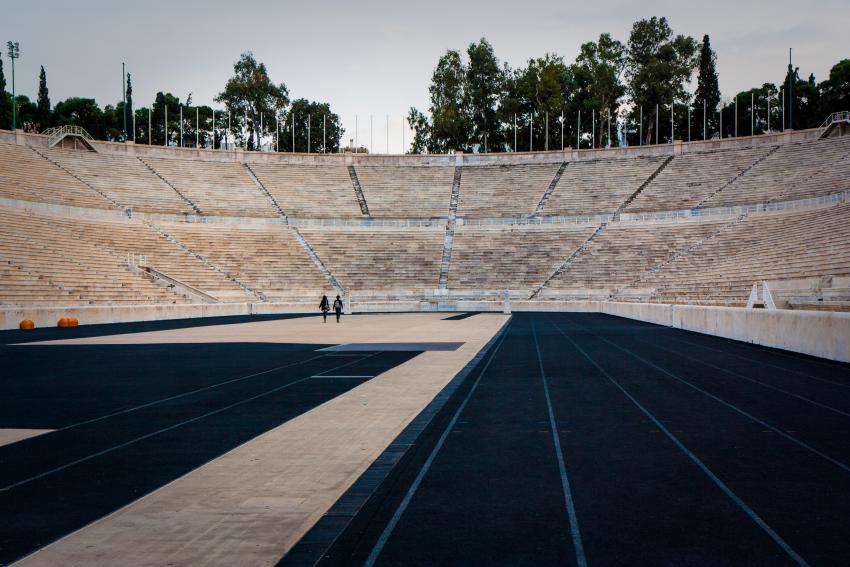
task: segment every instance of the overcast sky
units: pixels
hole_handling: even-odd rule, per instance
[[[121,99],[121,61],[125,61],[133,77],[135,105],[148,105],[158,90],[169,91],[183,99],[191,92],[195,103],[213,104],[240,53],[250,50],[267,66],[274,81],[287,83],[291,97],[327,101],[343,119],[347,138],[353,137],[357,115],[359,143],[368,145],[370,115],[374,116],[373,151],[386,152],[386,115],[390,115],[390,152],[401,149],[402,117],[411,105],[426,111],[429,79],[438,57],[448,48],[461,49],[484,35],[491,42],[499,59],[517,68],[530,58],[552,51],[572,63],[581,44],[607,31],[625,43],[633,21],[650,16],[667,16],[675,32],[699,38],[708,33],[718,57],[719,82],[724,96],[767,82],[782,81],[790,47],[794,47],[794,63],[806,77],[810,72],[823,81],[833,63],[850,56],[850,0],[697,1],[543,0],[471,2],[462,0],[421,2],[352,0],[219,2],[178,0],[137,2],[96,0],[3,2],[0,39],[20,41],[22,56],[16,66],[17,92],[36,98],[39,65],[45,65],[52,103],[73,96],[95,97],[102,106]],[[3,47],[4,69],[10,83],[9,62]]]

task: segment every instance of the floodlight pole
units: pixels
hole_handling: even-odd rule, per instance
[[[754,136],[754,92],[751,92],[751,136]]]
[[[735,115],[734,113],[735,118],[734,137],[737,138],[738,134],[738,97],[736,94],[735,103]]]
[[[309,154],[311,150],[311,117],[308,113],[307,122],[307,153]]]
[[[295,116],[293,111],[292,116],[292,151],[294,154],[295,150]]]
[[[212,109],[211,133],[211,137],[212,143],[211,148],[215,150],[215,111],[216,110]]]
[[[149,118],[148,122],[149,124],[147,144],[152,146],[152,124],[151,109],[149,106],[148,111],[148,118]]]
[[[704,138],[703,136],[704,141],[707,140],[707,110],[706,101],[704,98],[703,103],[703,130]]]
[[[611,141],[611,116],[610,109],[606,109],[607,117],[607,147],[611,147],[612,146]]]
[[[323,115],[323,138],[322,153],[326,153],[326,115]]]
[[[655,144],[658,145],[659,143],[660,136],[659,135],[660,124],[659,117],[659,104],[656,104],[656,114],[655,112],[656,120],[656,133],[655,131],[656,137]]]
[[[164,146],[168,147],[168,142],[167,137],[168,139],[167,117],[167,100],[164,106]]]
[[[196,148],[200,148],[199,139],[199,109],[197,106],[196,108]]]
[[[768,93],[767,100],[767,133],[769,134],[771,133],[770,124],[770,96]]]
[[[576,132],[577,140],[576,149],[580,149],[580,141],[581,119],[581,112],[579,109],[578,113],[577,122],[577,134]]]
[[[359,132],[358,119],[358,115],[355,115],[355,133],[354,146],[353,150],[356,154],[356,149],[359,145],[358,136]]]
[[[674,143],[675,136],[674,127],[674,101],[671,101],[671,133],[670,144]]]
[[[386,154],[389,154],[389,115],[386,115]]]
[[[179,112],[180,136],[180,140],[179,145],[182,149],[183,145],[183,105],[181,104],[179,108],[180,114]]]
[[[373,115],[370,114],[370,137],[369,154],[373,153]]]
[[[591,149],[595,149],[595,109],[593,109],[592,112],[592,140]]]
[[[231,131],[231,111],[228,111],[228,127],[227,132],[225,136],[225,145],[226,149],[229,149],[229,134]]]
[[[688,142],[691,142],[691,108],[690,104],[688,104],[687,109],[687,114],[688,136]]]
[[[533,152],[533,113],[534,112],[530,113],[530,128],[529,132],[530,140],[530,147],[528,151]]]
[[[126,83],[125,64],[126,63],[122,62],[122,87],[123,109],[123,120],[122,141],[126,141],[127,137],[127,133],[126,129],[127,123],[127,116],[126,93]]]
[[[546,111],[545,114],[545,138],[544,147],[545,151],[548,151],[548,111]]]
[[[514,132],[514,145],[513,150],[514,152],[518,151],[517,146],[517,118],[515,113],[514,116],[514,122],[513,126]]]
[[[562,111],[560,119],[561,129],[561,140],[562,152],[565,148],[564,139],[564,116]]]
[[[640,115],[639,136],[639,146],[642,146],[642,129],[643,113],[642,104],[640,107]]]
[[[18,42],[7,41],[7,56],[11,59],[12,71],[12,130],[16,130],[16,110],[17,104],[15,82],[15,59],[20,58],[20,51]]]
[[[132,119],[132,124],[133,134],[132,136],[134,145],[136,142],[136,127],[135,112],[134,112],[131,117]]]

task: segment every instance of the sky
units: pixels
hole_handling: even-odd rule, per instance
[[[195,103],[217,106],[212,101],[232,73],[232,66],[242,52],[249,50],[266,65],[273,81],[287,84],[291,97],[327,101],[342,119],[347,139],[355,138],[374,152],[398,152],[411,138],[401,119],[412,105],[427,111],[429,78],[439,57],[448,49],[465,50],[469,43],[486,36],[498,58],[515,68],[548,52],[563,56],[567,63],[574,61],[581,44],[606,31],[625,43],[634,20],[665,15],[675,32],[701,39],[707,33],[717,54],[720,85],[724,97],[766,82],[782,81],[791,47],[802,76],[825,80],[832,64],[850,56],[850,0],[713,0],[709,1],[621,0],[430,1],[424,2],[352,0],[223,2],[219,1],[29,0],[12,5],[11,0],[1,0],[0,41],[19,41],[22,55],[16,63],[17,92],[35,98],[40,64],[45,67],[52,104],[72,96],[94,97],[101,106],[121,100],[121,61],[132,75],[136,107],[149,105],[157,91],[171,92],[184,100],[190,92]],[[4,46],[3,59],[8,83],[11,78]]]

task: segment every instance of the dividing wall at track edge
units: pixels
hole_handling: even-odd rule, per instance
[[[850,313],[810,311],[750,309],[743,308],[597,301],[565,302],[511,301],[510,308],[514,311],[551,311],[598,312],[810,355],[850,363]],[[0,308],[0,329],[16,329],[22,319],[32,319],[38,327],[54,327],[60,317],[77,317],[81,324],[111,323],[220,316],[290,313],[318,313],[314,303],[231,303],[182,305],[106,306],[82,306],[63,308]],[[446,304],[410,301],[353,304],[354,312],[503,311],[503,303],[495,301],[459,301]]]

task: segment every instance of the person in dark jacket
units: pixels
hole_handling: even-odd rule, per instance
[[[335,311],[337,323],[341,322],[340,321],[341,312],[343,308],[343,303],[339,295],[337,295],[335,300],[333,304],[333,307]]]
[[[330,306],[329,301],[326,295],[323,295],[319,307],[322,312],[324,321],[326,324],[328,313]]]

